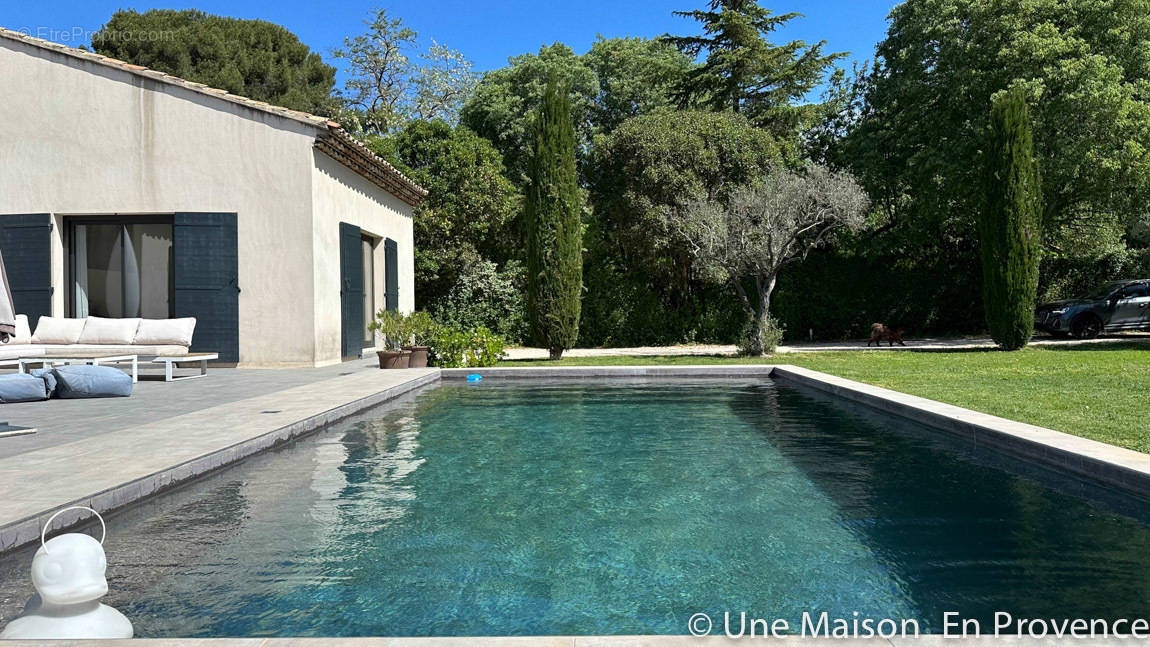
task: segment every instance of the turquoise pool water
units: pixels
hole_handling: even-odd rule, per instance
[[[1150,531],[1147,502],[1112,494],[986,453],[911,423],[772,381],[516,383],[489,382],[433,388],[109,518],[109,602],[131,617],[140,636],[682,634],[692,613],[742,612],[796,622],[803,612],[918,619],[924,631],[938,630],[944,610],[987,621],[995,610],[1026,617],[1146,617],[1150,612]],[[0,561],[0,606],[10,618],[28,593],[29,550]]]

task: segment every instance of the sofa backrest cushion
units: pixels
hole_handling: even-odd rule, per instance
[[[79,318],[62,318],[41,316],[31,341],[35,344],[77,344],[84,327],[85,319]]]
[[[118,369],[107,366],[77,365],[68,365],[55,368],[53,372],[56,378],[56,397],[63,399],[69,399],[130,396],[133,388],[132,379],[130,375]]]
[[[49,395],[45,380],[40,377],[24,374],[9,374],[0,376],[0,402],[7,403],[37,401],[47,399]]]
[[[23,314],[17,314],[15,324],[15,335],[10,339],[9,344],[30,344],[32,336],[27,315]]]
[[[83,330],[77,343],[84,344],[117,344],[124,345],[133,343],[141,318],[104,318],[91,316],[86,319]]]
[[[187,347],[191,345],[194,330],[197,318],[191,317],[186,318],[166,319],[140,319],[134,342],[138,345],[178,345]]]

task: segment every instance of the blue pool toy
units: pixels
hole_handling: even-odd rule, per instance
[[[470,374],[466,377],[468,382],[478,382],[482,380],[482,375],[478,374]]]

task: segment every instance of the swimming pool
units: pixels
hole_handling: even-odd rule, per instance
[[[803,612],[827,612],[833,617],[915,618],[925,631],[938,630],[944,610],[987,621],[996,610],[1029,617],[1146,618],[1150,607],[1150,505],[973,447],[910,422],[774,380],[732,380],[445,383],[419,392],[109,518],[109,602],[131,617],[140,636],[251,636],[684,634],[691,614],[733,612],[795,621]],[[30,549],[0,561],[0,610],[11,619],[27,595]]]

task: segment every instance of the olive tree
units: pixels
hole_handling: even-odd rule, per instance
[[[777,326],[770,314],[770,300],[780,271],[787,265],[804,260],[811,250],[828,242],[838,229],[861,227],[869,202],[863,190],[849,174],[834,172],[821,165],[811,164],[797,171],[778,169],[756,182],[733,190],[726,202],[710,199],[697,200],[669,214],[669,226],[685,243],[698,264],[715,279],[728,282],[737,293],[747,318],[747,335],[742,349],[749,355],[758,356],[773,350],[778,341]]]

